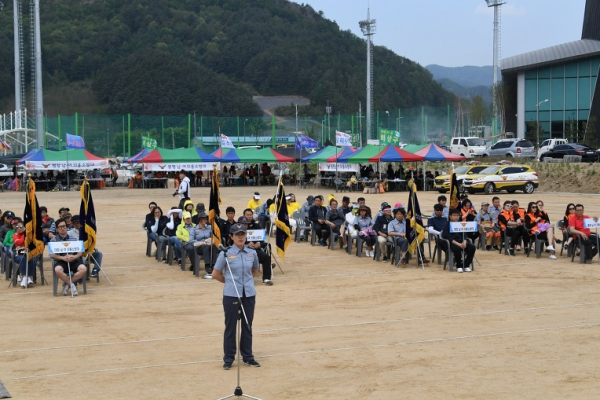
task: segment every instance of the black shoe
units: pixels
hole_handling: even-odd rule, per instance
[[[486,251],[490,251],[492,247],[493,246],[487,245],[486,247]]]
[[[247,360],[243,361],[244,365],[254,367],[260,367],[260,364],[256,361],[254,359],[252,360]]]
[[[223,365],[223,370],[230,370],[232,366],[232,363],[230,362],[225,362]]]
[[[383,262],[388,262],[388,257],[387,256],[383,256],[382,261]]]
[[[493,248],[494,250],[499,251],[500,251],[500,248],[496,245],[494,245]]]

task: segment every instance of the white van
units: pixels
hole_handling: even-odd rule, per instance
[[[543,141],[538,150],[537,157],[539,161],[539,159],[540,155],[544,154],[546,152],[551,150],[555,147],[559,145],[565,144],[569,143],[567,139],[560,139],[556,138],[558,139],[547,139]]]
[[[455,154],[464,156],[467,158],[472,158],[476,156],[478,157],[482,155],[486,148],[485,142],[481,138],[477,137],[455,137],[451,139],[450,148],[450,152]]]

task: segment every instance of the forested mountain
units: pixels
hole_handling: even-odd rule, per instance
[[[340,30],[336,23],[328,20],[309,6],[282,0],[56,0],[40,2],[41,12],[44,85],[46,94],[59,85],[91,89],[101,112],[160,115],[193,113],[216,116],[239,115],[251,116],[263,114],[251,99],[251,95],[301,95],[309,98],[312,104],[302,112],[322,114],[328,100],[336,112],[352,113],[357,111],[359,100],[365,105],[366,45],[364,40],[347,31]],[[425,68],[378,45],[374,51],[374,109],[390,109],[422,106],[437,106],[452,103],[452,95],[441,87]],[[10,110],[9,99],[14,96],[12,38],[12,2],[8,2],[0,18],[0,90],[0,105]],[[76,112],[76,103],[55,111],[65,114]],[[27,35],[29,22],[26,14],[24,31]],[[60,103],[60,96],[53,96],[54,102]]]
[[[443,79],[448,79],[457,83],[462,86],[467,87],[487,86],[491,88],[493,84],[493,66],[484,66],[480,67],[476,66],[446,67],[434,64],[432,64],[425,67],[432,73],[435,80],[439,81]]]

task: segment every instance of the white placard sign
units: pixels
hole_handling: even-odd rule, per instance
[[[48,242],[49,254],[74,253],[84,252],[84,246],[83,241],[77,240],[71,241]]]
[[[252,242],[265,241],[266,241],[266,230],[264,229],[249,229],[251,230],[247,230],[247,240]]]
[[[220,170],[220,163],[208,162],[190,162],[186,163],[144,163],[144,171],[154,171],[173,172],[177,172],[183,169],[187,171],[206,171],[213,170],[213,167],[216,163],[216,168]]]
[[[453,233],[464,233],[477,232],[478,230],[476,221],[469,221],[465,222],[450,222],[450,232]]]
[[[586,218],[584,221],[584,227],[588,229],[599,228],[600,226],[600,220],[592,218]]]
[[[356,172],[360,169],[358,169],[358,164],[347,164],[337,163],[337,169],[336,167],[336,163],[320,163],[318,164],[319,168],[319,171],[336,171],[336,170],[340,172]]]

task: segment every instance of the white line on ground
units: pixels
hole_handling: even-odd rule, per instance
[[[284,357],[341,351],[351,351],[380,348],[398,346],[404,346],[434,343],[439,343],[467,339],[478,339],[501,336],[529,334],[543,332],[596,327],[600,326],[600,323],[593,323],[589,324],[583,324],[541,328],[524,330],[486,333],[471,335],[429,339],[424,340],[386,344],[384,343],[365,346],[360,346],[336,348],[332,348],[285,353],[279,353],[255,357],[259,359],[265,358]],[[41,379],[84,374],[92,374],[136,370],[142,369],[157,368],[202,364],[219,362],[222,360],[201,360],[199,361],[194,361],[175,363],[156,364],[139,366],[112,368],[94,370],[69,372],[26,376],[10,378],[5,379],[5,381],[16,381],[34,379]]]
[[[592,302],[588,303],[575,303],[515,309],[498,310],[468,313],[439,315],[406,318],[389,320],[358,322],[354,323],[301,326],[278,328],[259,330],[254,330],[255,334],[291,331],[310,330],[330,328],[341,328],[372,325],[384,325],[405,322],[441,319],[484,316],[490,315],[537,311],[544,310],[572,308],[599,305],[600,302]],[[146,339],[116,342],[97,343],[89,344],[66,346],[59,346],[36,348],[31,348],[0,351],[0,354],[22,353],[43,351],[60,350],[70,350],[80,348],[86,348],[106,346],[138,344],[157,342],[185,340],[214,337],[219,337],[223,333],[213,333],[215,334],[194,335],[178,337]]]

